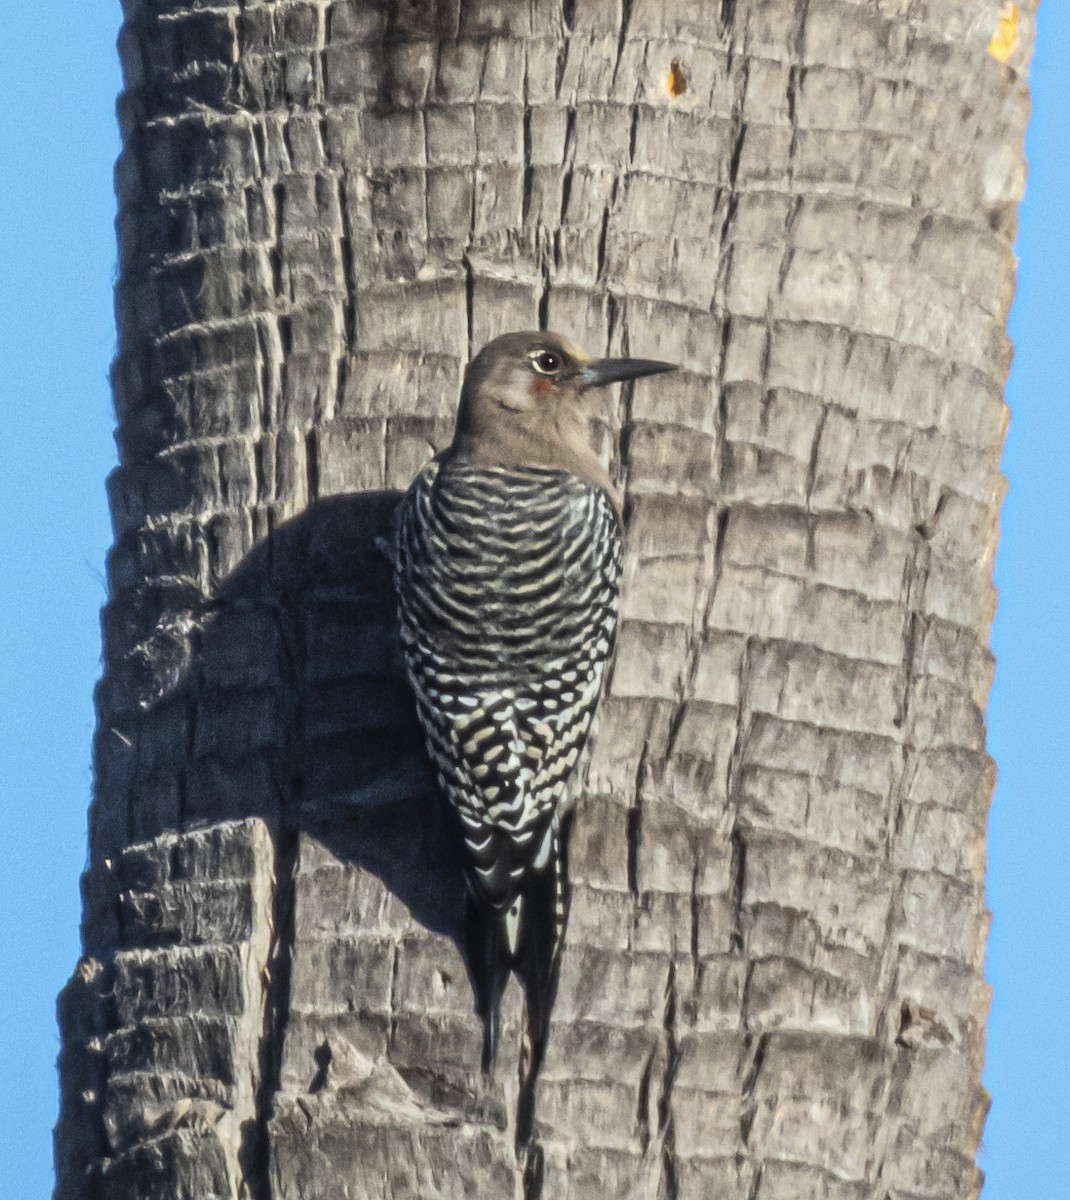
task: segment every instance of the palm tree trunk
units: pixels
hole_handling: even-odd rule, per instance
[[[84,918],[85,956],[60,1000],[62,1109],[57,1135],[58,1199],[213,1196],[259,1200],[492,1197],[778,1200],[975,1197],[984,1111],[984,829],[994,770],[983,749],[1008,340],[1033,8],[980,0],[745,0],[600,3],[322,0],[202,4],[126,0],[115,386],[121,464],[109,482],[114,524]],[[573,843],[574,904],[549,1055],[538,1089],[538,1154],[516,1163],[518,1004],[511,991],[497,1079],[479,1079],[479,1026],[454,940],[460,877],[441,830],[394,645],[388,565],[379,548],[399,489],[446,436],[467,356],[495,333],[543,323],[596,352],[645,354],[682,363],[679,376],[626,388],[607,424],[619,428],[628,531],[624,624]]]

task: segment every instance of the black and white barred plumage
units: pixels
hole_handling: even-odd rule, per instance
[[[567,840],[575,772],[590,731],[616,631],[621,563],[621,531],[614,505],[603,488],[563,470],[475,464],[447,459],[426,465],[405,495],[399,517],[395,570],[402,645],[430,755],[462,840],[472,903],[469,958],[485,1028],[484,1069],[493,1062],[497,1032],[497,1007],[511,968],[524,984],[532,1041],[544,1041],[554,994],[568,902]]]
[[[396,579],[402,644],[428,748],[459,834],[468,880],[463,945],[484,1026],[483,1070],[494,1064],[500,1000],[511,971],[518,975],[526,996],[528,1047],[517,1125],[518,1147],[531,1139],[535,1085],[548,1034],[569,901],[567,862],[571,807],[580,757],[589,736],[616,630],[621,564],[621,532],[609,474],[594,447],[600,425],[589,392],[676,369],[670,363],[638,358],[593,358],[558,335],[544,330],[502,334],[482,348],[465,370],[452,443],[417,476],[401,505],[396,552]]]

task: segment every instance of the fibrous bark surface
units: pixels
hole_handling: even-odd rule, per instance
[[[946,1200],[976,1196],[983,1112],[984,827],[993,774],[983,743],[1010,300],[1032,10],[985,0],[699,0],[190,3],[126,3],[116,390],[120,463],[109,484],[115,523],[84,921],[85,957],[61,1000],[63,1108],[56,1141],[60,1200],[247,1196],[257,1200],[503,1196],[653,1200]],[[447,436],[466,358],[495,333],[544,323],[593,351],[677,360],[680,374],[626,388],[606,427],[618,428],[629,537],[622,632],[572,846],[575,892],[560,997],[537,1106],[544,1178],[519,1179],[513,1156],[517,998],[513,993],[497,1081],[483,1084],[470,988],[452,938],[460,892],[398,664],[384,539],[399,489]]]

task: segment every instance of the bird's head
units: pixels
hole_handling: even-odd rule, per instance
[[[587,393],[600,387],[676,369],[674,364],[646,359],[590,357],[556,333],[531,331],[505,334],[488,343],[470,363],[464,382],[451,456],[485,464],[533,466],[567,470],[608,487],[608,479],[592,444],[597,413]]]

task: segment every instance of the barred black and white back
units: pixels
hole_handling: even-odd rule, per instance
[[[402,645],[430,755],[462,839],[472,899],[470,965],[485,1026],[484,1069],[493,1062],[497,1035],[497,1008],[511,968],[525,986],[531,1039],[544,1042],[554,995],[568,902],[567,843],[575,771],[589,734],[616,631],[621,560],[621,532],[614,506],[603,488],[562,470],[473,464],[449,459],[425,466],[406,493],[399,516],[396,567]]]

